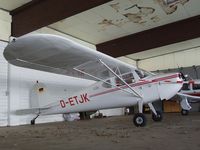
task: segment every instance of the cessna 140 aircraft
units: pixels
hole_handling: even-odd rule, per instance
[[[174,96],[182,88],[183,81],[180,73],[174,73],[157,75],[138,69],[135,67],[109,56],[79,44],[65,38],[53,35],[43,34],[37,34],[33,35],[26,35],[12,40],[4,50],[4,56],[8,62],[14,65],[60,74],[86,79],[95,80],[96,82],[90,86],[80,91],[75,93],[69,97],[65,97],[62,99],[55,99],[55,102],[49,104],[45,107],[41,107],[28,109],[22,111],[26,112],[31,112],[37,115],[31,122],[31,124],[35,124],[35,120],[39,115],[62,114],[90,111],[112,108],[126,107],[136,105],[138,105],[139,111],[133,118],[133,121],[136,126],[146,126],[146,119],[143,113],[143,105],[147,103],[153,113],[151,118],[155,121],[162,121],[162,112],[156,111],[152,103],[157,100],[167,100]]]

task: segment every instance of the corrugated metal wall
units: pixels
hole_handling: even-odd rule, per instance
[[[176,52],[173,53],[160,56],[147,59],[142,60],[138,63],[140,68],[150,71],[162,70],[167,69],[171,69],[181,67],[189,67],[195,65],[197,66],[200,65],[200,46],[198,47],[189,49],[184,51]]]

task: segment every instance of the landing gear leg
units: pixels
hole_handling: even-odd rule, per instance
[[[153,105],[151,104],[153,103],[148,103],[148,105],[150,108],[152,112],[152,118],[155,122],[159,122],[162,121],[162,117],[163,119],[162,114],[160,111],[156,111]]]
[[[35,120],[39,117],[39,113],[36,117],[31,120],[31,125],[35,125]]]
[[[139,113],[136,113],[133,118],[133,123],[134,123],[136,127],[144,127],[146,124],[146,118],[144,114],[142,113],[143,111],[143,101],[139,101],[138,104],[139,109]]]

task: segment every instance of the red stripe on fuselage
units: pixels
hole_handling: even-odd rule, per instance
[[[134,87],[147,84],[150,83],[152,83],[162,81],[168,79],[170,79],[178,77],[178,75],[176,74],[169,76],[155,79],[151,81],[146,81],[140,82],[133,84],[135,83],[130,84],[131,87]],[[121,87],[120,88],[122,89],[116,88],[114,88],[109,90],[94,94],[90,95],[90,97],[93,97],[109,93],[123,89],[125,89],[129,87],[125,85]]]

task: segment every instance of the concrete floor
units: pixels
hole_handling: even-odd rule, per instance
[[[178,113],[176,114],[170,113],[168,114],[164,114],[164,120],[159,123],[152,121],[149,113],[147,116],[148,122],[146,127],[140,128],[135,127],[132,123],[132,116],[124,116],[80,121],[70,122],[66,122],[43,124],[32,126],[30,125],[14,127],[6,127],[0,128],[0,150],[56,150],[54,149],[63,150],[82,150],[86,149],[105,150],[112,150],[110,149],[119,150],[131,149],[140,150],[200,150],[200,113],[193,113],[188,116],[182,116]]]

